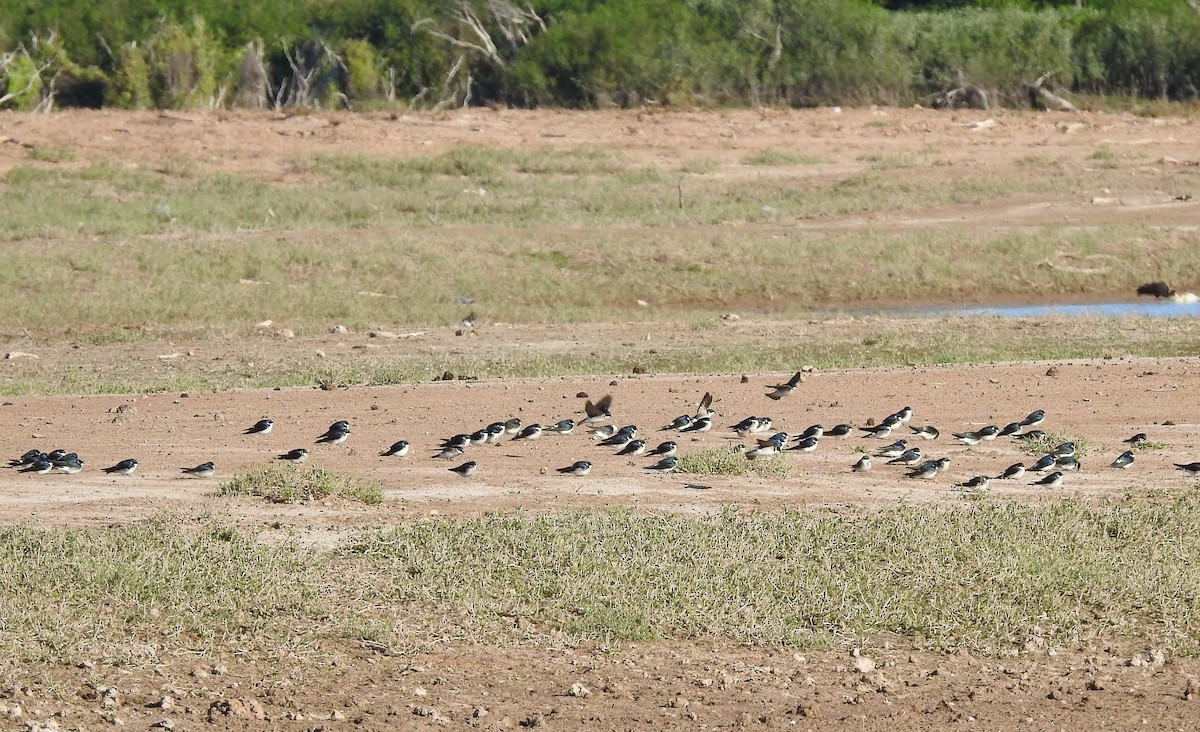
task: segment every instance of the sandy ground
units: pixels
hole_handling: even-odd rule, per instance
[[[1116,497],[1194,482],[1171,465],[1200,459],[1200,359],[1117,360],[816,372],[787,400],[771,402],[763,389],[790,374],[737,374],[435,383],[395,387],[87,397],[12,397],[0,400],[1,446],[11,458],[31,448],[73,450],[88,463],[79,475],[28,475],[0,469],[0,525],[107,526],[159,515],[211,516],[275,534],[327,546],[354,529],[428,515],[616,506],[699,514],[733,503],[765,509],[959,502],[953,483],[1033,459],[1007,438],[966,448],[949,433],[1017,420],[1038,407],[1048,412],[1044,429],[1086,440],[1084,467],[1053,492],[1018,482],[992,482],[994,495],[1033,502],[1073,495]],[[196,660],[181,652],[122,669],[81,658],[82,666],[15,670],[0,689],[0,717],[16,728],[146,727],[310,730],[451,728],[510,729],[814,729],[1194,729],[1200,702],[1186,700],[1199,664],[1129,648],[1017,649],[1000,659],[927,653],[900,639],[862,639],[869,665],[842,649],[821,653],[660,643],[611,648],[534,648],[517,640],[511,648],[447,647],[415,658],[339,646],[281,666],[238,657]],[[135,167],[180,162],[286,181],[293,157],[323,150],[428,154],[465,144],[619,146],[635,159],[740,159],[755,149],[832,150],[852,160],[860,151],[940,149],[958,165],[990,165],[1023,154],[1084,157],[1102,146],[1144,155],[1148,164],[1195,169],[1197,127],[1189,120],[1153,120],[1124,115],[1034,115],[997,112],[992,126],[969,128],[981,115],[943,115],[922,110],[772,111],[583,114],[475,110],[447,115],[300,115],[63,113],[47,116],[0,115],[0,173],[25,160],[25,144],[78,149],[80,164],[109,155]],[[480,472],[463,480],[430,456],[439,439],[513,416],[543,424],[579,415],[584,398],[613,394],[616,424],[636,424],[651,445],[674,436],[656,429],[694,406],[706,390],[716,395],[718,415],[711,432],[678,438],[682,452],[737,444],[727,426],[747,415],[771,416],[781,431],[847,422],[859,425],[910,405],[914,424],[936,424],[943,436],[920,447],[952,460],[950,472],[930,482],[906,478],[899,468],[878,465],[870,474],[849,473],[860,448],[884,444],[871,439],[825,440],[815,453],[786,455],[792,473],[784,479],[650,475],[647,459],[617,457],[582,433],[470,449]],[[310,464],[379,482],[387,499],[374,508],[339,501],[274,506],[252,498],[219,496],[220,481],[297,446],[312,450]],[[1088,200],[1046,200],[992,207],[914,212],[906,220],[973,226],[1079,220],[1094,224],[1135,220],[1194,226],[1194,209],[1165,192],[1098,208]],[[70,370],[155,362],[160,344],[78,350],[45,343],[43,361],[4,367]],[[1145,432],[1164,448],[1140,451],[1128,472],[1107,468],[1134,432]],[[315,445],[315,437],[340,418],[350,421],[353,433],[342,446]],[[575,341],[566,330],[520,348],[572,349]],[[210,480],[184,478],[178,469],[211,459],[218,470]],[[554,469],[584,458],[596,465],[586,478],[560,477]],[[132,456],[142,464],[132,476],[109,476],[98,470]],[[409,458],[382,458],[378,453],[399,438],[414,444]],[[265,416],[278,422],[269,436],[244,436],[242,430]],[[857,226],[848,218],[820,225]]]

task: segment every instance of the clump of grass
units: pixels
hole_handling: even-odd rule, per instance
[[[1073,457],[1080,458],[1088,452],[1088,441],[1084,437],[1067,433],[1046,433],[1043,437],[1033,440],[1020,440],[1024,453],[1032,455],[1045,455],[1058,446],[1066,442],[1073,442],[1077,448]]]
[[[1133,449],[1145,451],[1159,451],[1167,448],[1168,444],[1163,442],[1146,440],[1138,445]]]
[[[778,456],[751,460],[747,459],[744,451],[729,447],[719,447],[681,455],[677,464],[678,472],[709,476],[715,475],[736,476],[753,475],[772,478],[787,478],[791,472],[790,462],[783,456]]]
[[[220,486],[220,494],[227,496],[246,495],[259,496],[276,503],[300,503],[320,500],[332,496],[339,496],[368,505],[376,505],[383,501],[382,490],[378,485],[361,481],[356,478],[320,469],[300,469],[289,466],[263,465],[236,476]]]
[[[811,165],[823,163],[825,159],[819,156],[792,152],[771,148],[767,148],[755,152],[743,158],[742,163],[746,165],[768,166]]]

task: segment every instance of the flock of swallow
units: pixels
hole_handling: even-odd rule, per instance
[[[727,428],[741,439],[754,438],[752,448],[740,443],[734,449],[750,460],[766,459],[788,452],[813,453],[826,438],[845,439],[857,434],[864,438],[889,439],[905,429],[904,437],[874,451],[866,451],[849,469],[857,473],[871,471],[877,458],[886,459],[886,465],[904,467],[906,477],[929,480],[948,470],[950,457],[929,458],[920,445],[910,445],[908,440],[935,441],[942,435],[934,425],[910,426],[914,410],[908,406],[877,421],[859,428],[844,422],[828,429],[817,423],[794,435],[784,431],[771,433],[775,424],[770,417],[749,416]],[[546,434],[570,435],[577,427],[586,428],[598,445],[614,450],[615,456],[655,458],[644,470],[651,473],[670,473],[678,469],[678,442],[667,439],[651,448],[636,425],[614,426],[611,394],[596,401],[585,400],[582,419],[567,418],[550,425],[525,424],[518,418],[494,422],[473,432],[457,434],[440,442],[432,458],[457,461],[472,447],[497,443],[507,435],[512,441],[533,441]],[[975,493],[987,491],[991,480],[1020,480],[1028,473],[1045,474],[1028,484],[1051,489],[1063,486],[1065,473],[1082,468],[1074,442],[1059,443],[1028,467],[1023,462],[1010,465],[996,476],[978,475],[954,485],[957,490]],[[1046,440],[1046,433],[1036,428],[1046,420],[1045,412],[1039,409],[1003,427],[989,425],[978,430],[952,433],[957,442],[968,447],[1003,437],[1035,443]],[[75,453],[60,449],[45,453],[33,448],[8,464],[23,473],[44,474],[55,472],[75,475],[84,469],[84,461]],[[714,424],[713,394],[705,392],[694,414],[681,414],[658,430],[683,435],[710,432]],[[351,435],[350,422],[340,419],[315,439],[316,444],[342,445]],[[1147,434],[1138,433],[1123,441],[1131,447],[1112,460],[1110,468],[1127,470],[1136,462],[1133,450],[1147,442]],[[805,377],[798,371],[789,381],[768,387],[767,397],[776,401],[793,394]],[[216,468],[211,461],[180,469],[184,476],[204,479],[214,476]],[[584,476],[590,473],[594,464],[585,458],[556,470],[563,475]],[[139,467],[139,461],[130,457],[102,470],[109,475],[129,475]],[[275,456],[280,461],[295,465],[303,464],[310,456],[307,448],[296,448]],[[413,446],[401,439],[379,454],[384,457],[407,457]],[[272,419],[262,419],[244,431],[243,435],[268,435],[276,425]],[[480,468],[476,460],[468,460],[447,470],[468,478]],[[1200,475],[1200,462],[1176,463],[1176,467],[1194,476]]]

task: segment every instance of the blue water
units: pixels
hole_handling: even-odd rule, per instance
[[[1200,318],[1200,303],[1187,304],[1153,301],[1136,302],[987,307],[971,306],[939,306],[920,308],[872,309],[863,312],[872,314],[905,317],[989,316],[996,317],[1021,318],[1079,316],[1086,317],[1104,317],[1137,316],[1161,318]]]

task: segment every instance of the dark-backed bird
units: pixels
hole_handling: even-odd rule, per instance
[[[586,415],[580,424],[589,424],[603,421],[612,418],[611,405],[614,397],[610,394],[604,396],[594,403],[589,400],[585,401],[584,410]]]
[[[801,371],[797,371],[787,382],[767,387],[773,390],[765,395],[773,400],[779,400],[792,394],[795,390],[798,384],[804,381],[804,376]]]
[[[243,434],[260,434],[264,435],[270,433],[275,425],[272,419],[261,419],[253,425],[245,430]]]
[[[112,466],[103,469],[103,472],[110,474],[123,475],[128,475],[135,471],[139,464],[136,459],[131,458],[123,460]]]
[[[215,467],[213,461],[209,461],[193,467],[179,469],[186,475],[195,478],[203,479],[212,477],[215,472]]]

